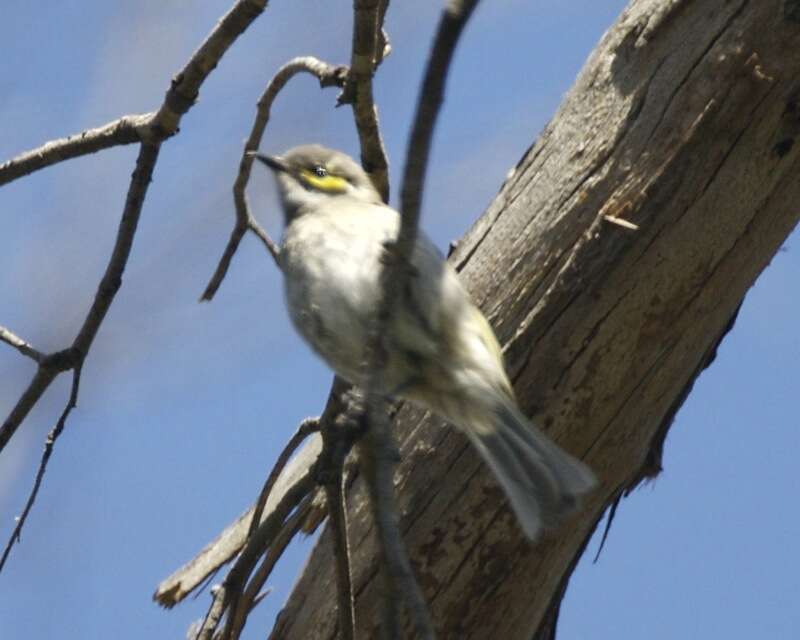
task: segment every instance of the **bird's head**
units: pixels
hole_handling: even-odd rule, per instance
[[[366,173],[354,160],[344,153],[317,145],[303,145],[291,149],[279,157],[258,153],[252,154],[273,171],[276,177],[282,202],[288,221],[304,213],[304,209],[317,207],[334,198],[352,198],[365,202],[379,204],[381,200],[380,196]]]

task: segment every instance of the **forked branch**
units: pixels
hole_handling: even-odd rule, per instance
[[[128,261],[148,187],[151,181],[162,141],[176,133],[182,117],[193,105],[201,85],[233,42],[264,9],[267,0],[239,0],[219,22],[180,72],[175,76],[162,104],[156,113],[142,116],[127,116],[95,130],[46,144],[38,149],[23,154],[0,167],[0,185],[53,163],[116,145],[141,140],[140,150],[130,184],[111,256],[83,324],[70,347],[42,358],[34,376],[0,428],[0,454],[12,438],[23,421],[59,373],[72,369],[76,378],[122,282],[122,276]],[[37,493],[57,435],[63,430],[66,418],[77,399],[72,396],[54,431],[56,435],[48,444],[31,495],[10,539],[9,548],[17,539]],[[30,358],[36,354],[17,341],[9,334],[4,339]],[[77,396],[77,382],[72,390]]]

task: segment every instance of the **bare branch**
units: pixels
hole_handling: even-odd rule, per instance
[[[160,605],[170,608],[180,602],[203,583],[205,579],[225,564],[239,552],[247,541],[256,506],[253,506],[225,529],[222,533],[191,560],[160,583],[153,597]],[[323,449],[321,436],[316,435],[309,438],[298,454],[290,460],[270,491],[261,521],[271,514],[290,488],[315,465]],[[319,419],[320,426],[333,425],[347,409],[345,398],[353,387],[340,378],[336,377],[324,409]],[[303,532],[312,533],[325,515],[325,505],[319,505],[315,501],[304,508]]]
[[[230,11],[219,23],[184,68],[175,78],[162,106],[153,118],[152,126],[154,131],[160,131],[163,137],[176,131],[181,117],[192,106],[200,85],[235,39],[263,10],[266,0],[239,0]],[[139,217],[146,188],[150,180],[159,148],[159,144],[143,144],[129,191],[125,209],[111,260],[98,290],[97,295],[81,330],[71,346],[84,358],[119,286]],[[54,373],[39,371],[0,429],[0,452],[4,448],[21,422],[55,377]]]
[[[242,584],[243,578],[249,575],[258,559],[275,538],[282,525],[289,515],[315,487],[314,470],[312,469],[290,487],[272,512],[268,515],[249,539],[226,579],[226,585],[236,587]]]
[[[235,608],[230,610],[227,623],[222,638],[228,640],[238,640],[248,615],[263,597],[261,596],[263,587],[286,548],[293,538],[302,528],[305,515],[313,495],[308,494],[295,511],[286,521],[275,537],[258,568],[253,574]]]
[[[142,144],[136,168],[133,174],[112,254],[92,304],[82,327],[70,348],[47,357],[43,361],[33,379],[0,429],[0,453],[4,449],[18,427],[59,372],[79,366],[83,361],[122,282],[122,275],[128,259],[144,199],[158,155],[159,145]]]
[[[206,578],[232,559],[246,543],[255,507],[254,505],[225,529],[222,533],[191,560],[159,584],[152,598],[162,606],[170,608],[179,603],[202,584]],[[262,520],[269,517],[287,493],[301,477],[307,474],[320,453],[322,446],[321,438],[317,436],[307,440],[306,445],[296,457],[290,461],[274,486],[267,501]],[[304,511],[310,512],[313,505],[309,505]]]
[[[384,292],[370,339],[368,362],[370,366],[366,414],[369,425],[365,457],[375,519],[379,533],[387,593],[384,599],[384,632],[393,638],[399,635],[397,607],[401,594],[408,603],[417,636],[423,638],[434,638],[433,626],[424,598],[416,581],[399,531],[394,497],[393,472],[396,456],[385,415],[384,402],[381,396],[383,372],[387,361],[387,353],[383,338],[395,307],[398,296],[409,276],[408,260],[416,238],[424,179],[433,131],[441,104],[448,70],[459,37],[478,0],[451,2],[442,15],[422,86],[410,140],[401,195],[401,226],[397,240],[388,250],[388,259],[381,275]]]
[[[292,511],[311,494],[315,486],[313,469],[306,473],[290,487],[273,511],[265,518],[256,531],[248,540],[240,555],[229,572],[223,584],[215,592],[213,602],[197,636],[199,640],[211,640],[222,616],[226,610],[235,612],[242,597],[246,579],[252,572],[258,560],[275,541]]]
[[[236,212],[236,223],[219,263],[213,275],[201,297],[201,301],[210,301],[214,296],[226,274],[232,259],[245,233],[250,229],[260,240],[278,265],[278,247],[255,219],[250,210],[245,191],[250,178],[254,158],[249,154],[258,149],[269,119],[272,105],[277,96],[291,78],[300,73],[309,73],[318,79],[322,88],[333,86],[342,86],[347,73],[347,68],[343,66],[334,66],[310,56],[293,58],[280,69],[270,81],[257,104],[257,113],[249,136],[245,144],[239,168],[239,172],[233,187],[234,200]]]
[[[73,380],[70,395],[67,403],[55,426],[48,434],[42,456],[32,489],[22,513],[17,519],[16,525],[0,558],[0,573],[3,568],[14,544],[20,541],[22,529],[38,494],[44,475],[56,441],[63,431],[67,418],[72,410],[76,406],[80,381],[81,368],[79,364],[73,371]]]
[[[336,378],[321,418],[305,421],[292,441],[299,443],[303,432],[310,429],[321,429],[323,446],[319,456],[308,472],[316,484],[325,486],[329,513],[333,504],[331,524],[337,549],[341,547],[337,562],[339,569],[337,584],[343,605],[339,615],[345,638],[353,638],[353,601],[342,499],[344,462],[359,432],[351,428],[351,417],[359,397],[351,392],[351,387],[341,379]],[[293,535],[303,527],[313,498],[310,494],[304,497],[293,518],[285,522],[278,533],[265,538],[260,552],[252,523],[247,546],[225,581],[225,590],[221,597],[226,597],[228,614],[226,626],[221,637],[230,640],[238,638],[254,602],[272,568],[288,542],[279,542],[286,537]],[[245,588],[245,581],[252,571],[254,560],[248,565],[245,558],[249,551],[254,559],[266,552],[265,560]],[[270,477],[276,476],[289,454],[283,453]],[[259,502],[269,493],[267,487],[272,483],[268,480]],[[291,443],[285,451],[293,450]],[[279,503],[275,510],[282,508]]]
[[[60,371],[72,369],[74,377],[71,398],[56,427],[49,436],[32,493],[0,564],[1,570],[14,540],[18,539],[20,529],[32,505],[40,485],[56,439],[63,429],[65,420],[77,401],[79,375],[85,357],[122,281],[122,275],[129,255],[145,196],[158,155],[160,145],[142,144],[136,168],[133,174],[112,255],[84,324],[69,349],[49,355],[43,359],[32,381],[0,429],[0,453],[4,449],[25,417]]]
[[[350,564],[350,549],[348,539],[347,521],[342,466],[325,487],[331,531],[334,543],[334,553],[336,560],[337,593],[338,599],[339,629],[343,640],[354,640],[355,634],[355,613]]]
[[[116,134],[121,139],[132,132],[126,127],[138,124],[135,130],[138,137],[143,140],[132,177],[111,257],[86,318],[71,347],[44,358],[32,380],[0,428],[0,454],[27,415],[58,374],[69,369],[79,371],[120,285],[130,252],[147,190],[157,159],[161,141],[177,132],[180,119],[192,106],[202,83],[231,44],[264,9],[267,0],[239,0],[221,20],[179,74],[175,77],[162,105],[155,115],[140,116],[145,120],[135,121],[120,120],[100,129],[104,132],[92,137],[92,141],[81,146],[76,140],[68,144],[56,142],[47,153],[36,151],[23,155],[32,159],[24,161],[19,158],[6,170],[8,176],[21,175],[61,159],[61,154],[79,154],[90,152],[92,144],[110,145],[115,126],[120,126]],[[44,160],[35,160],[36,155],[42,156]]]
[[[4,342],[18,350],[21,354],[30,358],[40,364],[46,356],[34,348],[24,340],[3,326],[0,326],[0,341]]]
[[[421,90],[407,152],[401,194],[401,214],[402,224],[397,243],[396,251],[399,257],[410,255],[411,247],[415,241],[424,186],[424,180],[433,132],[443,99],[445,83],[454,51],[462,30],[479,0],[450,0],[440,21]]]
[[[264,584],[271,574],[274,567],[293,538],[302,530],[304,515],[311,506],[307,503],[310,499],[310,495],[301,503],[295,511],[286,521],[270,547],[262,563],[253,575],[246,589],[243,602],[248,606],[247,613],[258,603]]]
[[[263,10],[267,0],[239,0],[222,19],[185,66],[174,78],[163,103],[157,112],[140,115],[124,116],[103,126],[61,139],[48,142],[42,146],[24,153],[0,165],[0,186],[52,164],[119,145],[140,141],[155,144],[177,133],[181,117],[188,111],[195,102],[200,86],[233,42]]]
[[[249,221],[246,217],[243,221],[237,220],[225,248],[222,256],[210,280],[200,298],[199,301],[208,301],[212,300],[223,280],[229,268],[233,257],[242,239],[249,228]],[[268,237],[267,249],[270,254],[277,263],[277,251],[272,240]]]
[[[0,454],[10,440],[19,425],[59,373],[72,369],[81,361],[81,356],[74,348],[68,348],[43,357],[33,378],[3,423],[0,427]]]
[[[319,431],[320,423],[320,418],[308,418],[303,421],[282,451],[271,471],[255,505],[248,533],[248,538],[254,534],[261,521],[261,517],[275,483],[285,467],[289,459],[294,453],[299,445],[312,433]]]
[[[359,417],[363,414],[363,398],[359,392],[337,377],[330,397],[342,404],[337,409],[338,415],[333,419],[326,419],[322,425],[323,449],[317,462],[317,481],[324,487],[331,531],[336,568],[339,630],[344,640],[353,640],[355,636],[355,617],[354,598],[350,565],[350,554],[345,499],[344,464],[354,442],[362,433]]]
[[[112,147],[151,139],[150,126],[154,117],[154,113],[138,115],[127,115],[94,129],[90,129],[61,139],[50,141],[37,148],[25,152],[12,159],[0,164],[0,186],[54,164]]]
[[[145,198],[160,150],[160,144],[142,144],[127,196],[125,205],[111,257],[87,316],[73,343],[73,348],[85,357],[114,298],[122,283],[122,276],[130,254]]]
[[[435,634],[425,600],[416,581],[399,529],[393,479],[394,469],[398,456],[383,414],[383,405],[378,396],[377,409],[380,414],[370,412],[368,429],[361,458],[368,482],[372,507],[380,544],[381,556],[381,570],[384,584],[382,628],[385,638],[400,638],[399,609],[401,600],[405,600],[409,608],[416,632],[416,638],[433,639]]]
[[[226,595],[226,587],[223,585],[215,585],[211,591],[213,597],[212,602],[206,615],[195,635],[195,640],[212,640],[215,630],[217,629],[224,614],[227,600]]]
[[[279,256],[279,247],[259,224],[253,216],[248,221],[247,228],[257,236],[273,259],[278,267],[280,269]]]
[[[354,21],[351,64],[345,87],[339,98],[339,104],[351,104],[360,143],[362,165],[385,202],[388,202],[389,194],[388,162],[379,127],[377,111],[374,101],[372,79],[376,66],[383,57],[386,41],[378,36],[382,28],[383,17],[388,6],[387,0],[354,0]]]
[[[306,475],[310,475],[317,484],[326,485],[338,467],[340,471],[358,432],[348,428],[354,395],[352,386],[336,377],[320,419],[306,419],[279,458],[271,475],[275,474],[307,432],[321,428],[326,433],[326,443],[323,448],[321,436],[314,436],[306,441],[306,446],[288,463],[271,490],[263,492],[268,494],[263,518],[254,518],[255,507],[251,508],[192,560],[159,585],[154,597],[162,606],[171,607],[182,600],[244,547],[254,521],[266,522],[275,517],[275,511],[283,508],[284,499]],[[216,629],[223,614],[228,611],[228,633],[235,637],[260,596],[258,594],[273,564],[281,554],[288,541],[300,530],[309,533],[315,529],[328,509],[327,500],[321,501],[319,491],[302,499],[292,516],[283,523],[268,548],[266,558],[243,590],[244,581],[253,569],[239,570],[239,576],[226,580],[223,592],[215,588],[215,604],[208,610],[212,620],[206,626],[207,634]],[[346,484],[352,480],[352,475],[348,474]],[[223,606],[222,599],[227,599]]]
[[[201,85],[233,43],[264,10],[268,0],[238,0],[229,12],[218,21],[214,28],[181,71],[174,76],[170,87],[161,106],[155,116],[153,125],[155,130],[160,130],[165,137],[177,132],[181,117],[194,105]]]

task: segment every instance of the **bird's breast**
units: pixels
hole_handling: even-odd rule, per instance
[[[295,221],[287,228],[284,238],[282,253],[286,300],[290,316],[299,333],[329,365],[341,375],[355,382],[362,368],[365,346],[372,316],[378,303],[381,242],[359,231],[356,220],[329,218],[316,219],[306,216]]]

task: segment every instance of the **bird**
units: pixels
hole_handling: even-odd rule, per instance
[[[580,507],[581,499],[596,486],[596,478],[587,465],[562,450],[520,411],[504,366],[501,347],[488,321],[471,300],[455,271],[427,236],[419,232],[409,258],[410,275],[398,297],[382,338],[386,357],[380,392],[386,396],[409,401],[441,417],[463,432],[493,473],[502,488],[525,535],[533,542],[543,529],[553,529]],[[367,387],[367,345],[382,296],[381,272],[387,244],[398,238],[400,215],[384,202],[364,169],[345,153],[314,144],[295,147],[278,156],[253,151],[252,155],[273,171],[284,216],[284,228],[279,257],[288,311],[293,325],[310,347],[341,377],[360,388]]]

